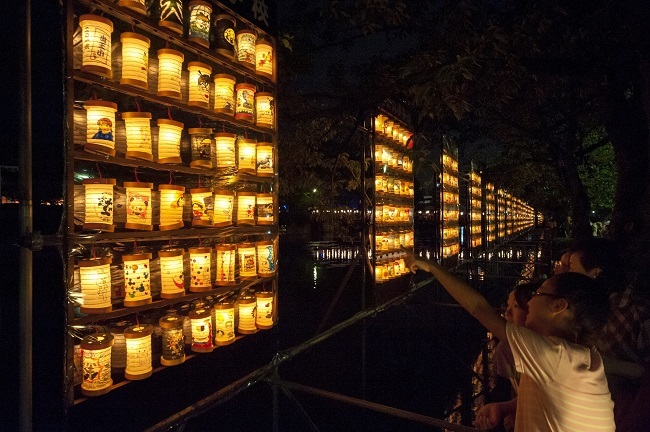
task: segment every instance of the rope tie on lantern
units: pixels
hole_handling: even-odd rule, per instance
[[[134,101],[137,108],[137,112],[141,112],[141,108],[139,103],[137,99],[134,100]]]
[[[202,121],[200,116],[198,114],[197,116],[198,121],[199,125],[199,128],[202,128]]]
[[[134,175],[136,182],[140,182],[138,176],[137,167],[134,167]]]
[[[173,175],[172,171],[169,171],[169,184],[172,184],[173,182]]]
[[[96,162],[96,168],[100,179],[101,177],[102,179],[102,175],[99,164],[100,163]]]

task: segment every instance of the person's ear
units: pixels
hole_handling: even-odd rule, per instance
[[[569,303],[566,299],[562,298],[555,298],[551,303],[550,307],[553,313],[561,313],[569,309]]]

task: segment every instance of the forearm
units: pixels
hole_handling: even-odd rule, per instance
[[[498,402],[502,416],[504,417],[508,415],[515,415],[516,411],[517,402],[517,398],[516,398],[511,399],[511,400],[503,402]]]

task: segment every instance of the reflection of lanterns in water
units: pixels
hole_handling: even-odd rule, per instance
[[[153,187],[153,183],[137,182],[124,182],[124,186],[126,190],[126,218],[125,229],[149,231],[153,230],[151,196],[151,191]]]
[[[274,241],[262,241],[255,244],[257,252],[257,261],[259,269],[257,274],[261,277],[272,277],[275,273],[276,266],[276,262],[274,250]]]
[[[213,226],[220,227],[228,226],[232,225],[234,201],[234,192],[226,190],[219,190],[214,192],[213,201],[214,199],[213,212],[213,219],[212,217]]]
[[[216,152],[216,162],[217,168],[230,168],[236,166],[236,134],[221,132],[214,133]]]
[[[237,300],[238,305],[239,317],[237,331],[242,334],[252,334],[257,332],[256,319],[256,299],[253,297],[242,297]]]
[[[128,159],[135,159],[149,161],[153,161],[152,147],[151,130],[150,121],[152,117],[151,113],[145,112],[123,112],[122,117],[125,123],[126,135],[126,150],[125,157]]]
[[[254,97],[256,89],[254,85],[246,83],[240,83],[235,85],[236,96],[235,115],[235,119],[253,122],[254,102]]]
[[[192,106],[197,106],[203,108],[209,108],[210,86],[210,78],[212,71],[211,66],[200,62],[188,62],[188,86],[189,92],[187,105]]]
[[[83,303],[80,308],[81,312],[87,314],[100,314],[107,313],[112,311],[111,296],[111,280],[110,265],[113,260],[109,257],[79,260],[79,276]]]
[[[83,371],[81,389],[82,394],[86,396],[98,396],[109,392],[113,383],[111,376],[111,347],[113,344],[113,336],[108,333],[102,332],[85,336],[81,342],[82,356],[82,369]]]
[[[188,36],[188,40],[209,49],[209,34],[211,23],[211,18],[212,8],[210,3],[200,0],[192,0],[189,4],[188,10],[190,14]]]
[[[223,346],[228,345],[235,341],[235,316],[234,303],[218,303],[214,305],[215,325],[215,344],[218,346]]]
[[[168,249],[158,251],[160,264],[161,286],[161,291],[160,296],[164,299],[171,299],[181,297],[185,295],[184,273],[183,259],[184,253],[184,249]]]
[[[164,316],[159,319],[159,325],[162,330],[162,354],[160,360],[161,364],[165,366],[171,366],[180,364],[185,361],[183,327],[183,318],[174,312]]]
[[[124,278],[125,290],[124,307],[130,307],[140,306],[151,303],[152,299],[150,285],[150,260],[152,256],[150,253],[139,253],[141,254],[123,255],[124,269]]]
[[[269,329],[273,327],[273,310],[274,296],[273,292],[257,292],[256,295],[257,310],[256,323],[256,327],[260,329]]]
[[[256,114],[256,125],[263,127],[272,128],[274,127],[274,98],[272,93],[262,92],[258,92],[255,94]]]
[[[234,115],[235,103],[235,87],[236,81],[234,76],[226,74],[215,74],[213,78],[214,82],[214,112],[230,115]]]
[[[190,292],[202,292],[212,290],[211,273],[211,248],[207,247],[198,247],[196,248],[189,248],[190,260]]]
[[[273,193],[258,193],[256,197],[257,217],[257,225],[272,225],[274,221],[274,214]]]
[[[237,219],[236,221],[238,226],[251,225],[255,225],[255,216],[256,192],[249,192],[243,191],[237,193]]]
[[[171,185],[164,185],[160,184],[158,188],[160,192],[160,219],[159,230],[164,231],[178,229],[184,226],[183,220],[184,194],[185,189],[183,186]]]
[[[209,188],[193,188],[195,189],[190,189],[192,210],[192,227],[207,227],[212,226],[213,200],[212,190]]]
[[[272,177],[274,174],[273,147],[273,144],[268,142],[259,142],[256,147],[257,159],[257,167],[256,165],[257,176],[264,177]]]
[[[112,102],[100,100],[89,100],[84,102],[84,108],[86,111],[86,141],[84,144],[84,150],[95,153],[105,154],[111,156],[115,156],[115,142],[113,128],[115,124],[115,113],[117,110],[117,105]]]
[[[211,136],[212,132],[212,128],[188,128],[188,132],[190,136],[192,155],[192,159],[190,166],[194,168],[212,168],[212,141]]]
[[[110,232],[114,232],[113,217],[113,207],[114,201],[113,188],[116,183],[116,179],[104,178],[92,178],[90,179],[84,179],[83,182],[85,197],[84,223],[82,228],[84,231],[95,230]]]
[[[157,119],[157,124],[159,129],[158,138],[158,156],[156,162],[162,164],[181,164],[182,160],[180,154],[180,150],[181,136],[184,125],[183,123],[167,119]]]
[[[82,41],[82,62],[81,71],[90,73],[110,79],[112,78],[111,59],[112,46],[111,45],[111,34],[113,30],[113,24],[109,19],[94,15],[86,14],[79,17],[79,24],[81,29]]]
[[[146,37],[134,32],[123,32],[120,36],[120,40],[122,44],[122,63],[120,85],[128,85],[147,90],[148,88],[148,61],[149,59],[148,52],[150,45],[150,40]]]
[[[184,60],[184,56],[182,52],[167,48],[157,50],[158,62],[158,81],[157,96],[162,97],[167,97],[179,100],[182,98],[181,87],[182,64]]]
[[[237,283],[236,272],[236,268],[237,246],[234,244],[223,244],[215,246],[216,273],[215,278],[215,285],[220,286],[225,286],[234,285]]]
[[[256,249],[254,244],[250,243],[243,243],[238,245],[238,253],[239,257],[240,269],[239,274],[241,279],[257,279],[257,264]]]
[[[237,166],[239,174],[240,173],[256,174],[256,164],[257,160],[256,151],[257,140],[239,137],[237,140],[238,160]]]
[[[213,351],[214,346],[212,340],[212,326],[211,313],[209,308],[203,305],[198,305],[196,310],[190,311],[190,317],[192,329],[192,341],[191,350],[194,352],[204,353]]]
[[[245,29],[239,31],[236,33],[237,53],[237,61],[247,67],[255,69],[256,65],[256,35],[250,30]]]
[[[152,340],[153,326],[149,324],[140,324],[128,328],[123,332],[126,340],[126,359],[125,378],[131,380],[140,380],[150,377],[152,373]]]
[[[271,79],[273,78],[273,70],[274,62],[273,49],[273,45],[268,41],[261,39],[256,42],[255,50],[256,64],[256,73]]]

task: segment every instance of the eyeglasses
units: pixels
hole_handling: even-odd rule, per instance
[[[546,296],[556,298],[565,298],[564,296],[557,294],[534,291],[531,296],[531,300],[533,297],[540,296]]]

